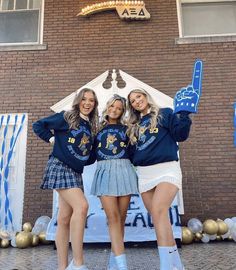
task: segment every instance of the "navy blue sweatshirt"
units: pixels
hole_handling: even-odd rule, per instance
[[[189,135],[190,127],[192,122],[188,115],[188,112],[182,112],[178,114],[174,114],[172,109],[168,108],[163,108],[165,109],[160,109],[159,113],[161,117],[160,123],[156,124],[156,128],[151,129],[149,128],[151,115],[149,114],[142,117],[139,126],[140,126],[139,133],[139,138],[137,138],[137,142],[133,148],[133,156],[132,161],[135,166],[147,166],[170,161],[178,161],[178,147],[177,142],[181,142],[187,139]]]
[[[63,112],[55,114],[46,118],[41,119],[34,123],[33,124],[33,129],[37,136],[46,142],[48,142],[51,137],[55,136],[55,142],[53,148],[52,155],[54,156],[78,173],[82,173],[83,169],[87,162],[89,158],[92,147],[93,141],[91,130],[89,122],[88,122],[81,118],[78,129],[70,129],[68,124],[64,118],[64,110]]]
[[[96,156],[97,161],[112,159],[128,159],[129,157],[129,139],[126,134],[127,128],[125,125],[119,124],[109,124],[99,131],[95,138],[94,145]]]

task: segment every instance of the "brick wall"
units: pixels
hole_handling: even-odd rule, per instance
[[[52,193],[48,191],[40,191],[39,186],[47,158],[50,151],[50,147],[34,136],[31,129],[32,122],[39,118],[46,116],[50,113],[49,107],[54,104],[106,70],[114,68],[120,69],[171,96],[181,87],[186,86],[191,82],[192,68],[195,58],[201,58],[204,62],[204,70],[203,93],[198,114],[193,117],[193,125],[189,140],[181,145],[181,162],[184,176],[183,184],[185,211],[184,223],[191,217],[208,218],[222,218],[235,215],[236,203],[236,182],[235,149],[233,145],[233,104],[235,100],[236,42],[175,45],[175,40],[178,36],[177,14],[175,0],[146,0],[146,6],[151,15],[151,21],[121,21],[114,10],[96,14],[88,18],[76,17],[76,13],[92,1],[70,1],[46,0],[45,4],[44,25],[44,43],[48,45],[48,49],[43,51],[20,51],[0,52],[0,74],[1,112],[27,112],[29,116],[29,123],[24,210],[24,220],[34,221],[39,215],[50,215],[52,206]]]

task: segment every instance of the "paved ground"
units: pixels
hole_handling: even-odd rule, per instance
[[[198,243],[182,246],[181,253],[186,270],[236,270],[236,242],[213,242],[209,244]],[[56,270],[57,261],[56,256],[56,252],[53,247],[53,244],[48,246],[38,246],[33,248],[23,249],[14,248],[0,249],[0,270]],[[159,270],[159,265],[158,258],[154,243],[141,243],[137,244],[127,244],[126,251],[128,259],[129,270]],[[85,261],[91,270],[105,270],[105,266],[109,253],[109,245],[103,244],[85,244]]]

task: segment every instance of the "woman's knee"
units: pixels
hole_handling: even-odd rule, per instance
[[[87,215],[88,210],[89,206],[87,201],[85,199],[84,201],[79,204],[81,205],[79,205],[75,208],[73,210],[73,214],[74,214],[80,217],[86,217]]]
[[[71,225],[70,224],[70,221],[72,213],[60,213],[60,210],[57,218],[57,221],[58,225],[67,226]]]
[[[113,224],[121,222],[121,218],[119,213],[117,212],[114,212],[107,214],[108,224]]]
[[[159,218],[164,217],[168,215],[169,207],[165,205],[161,205],[157,206],[152,206],[151,211],[152,216],[157,218],[159,217],[161,217]]]

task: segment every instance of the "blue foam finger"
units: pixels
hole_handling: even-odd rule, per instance
[[[198,106],[201,93],[202,85],[202,72],[203,64],[201,60],[196,60],[194,66],[192,80],[192,84],[187,86],[187,88],[181,88],[176,94],[174,98],[174,113],[177,113],[181,111],[187,111],[191,113],[197,113]]]
[[[201,96],[202,84],[202,76],[203,66],[203,62],[200,60],[196,60],[194,66],[193,74],[192,79],[192,84],[193,88],[197,93],[199,96],[199,97]]]

